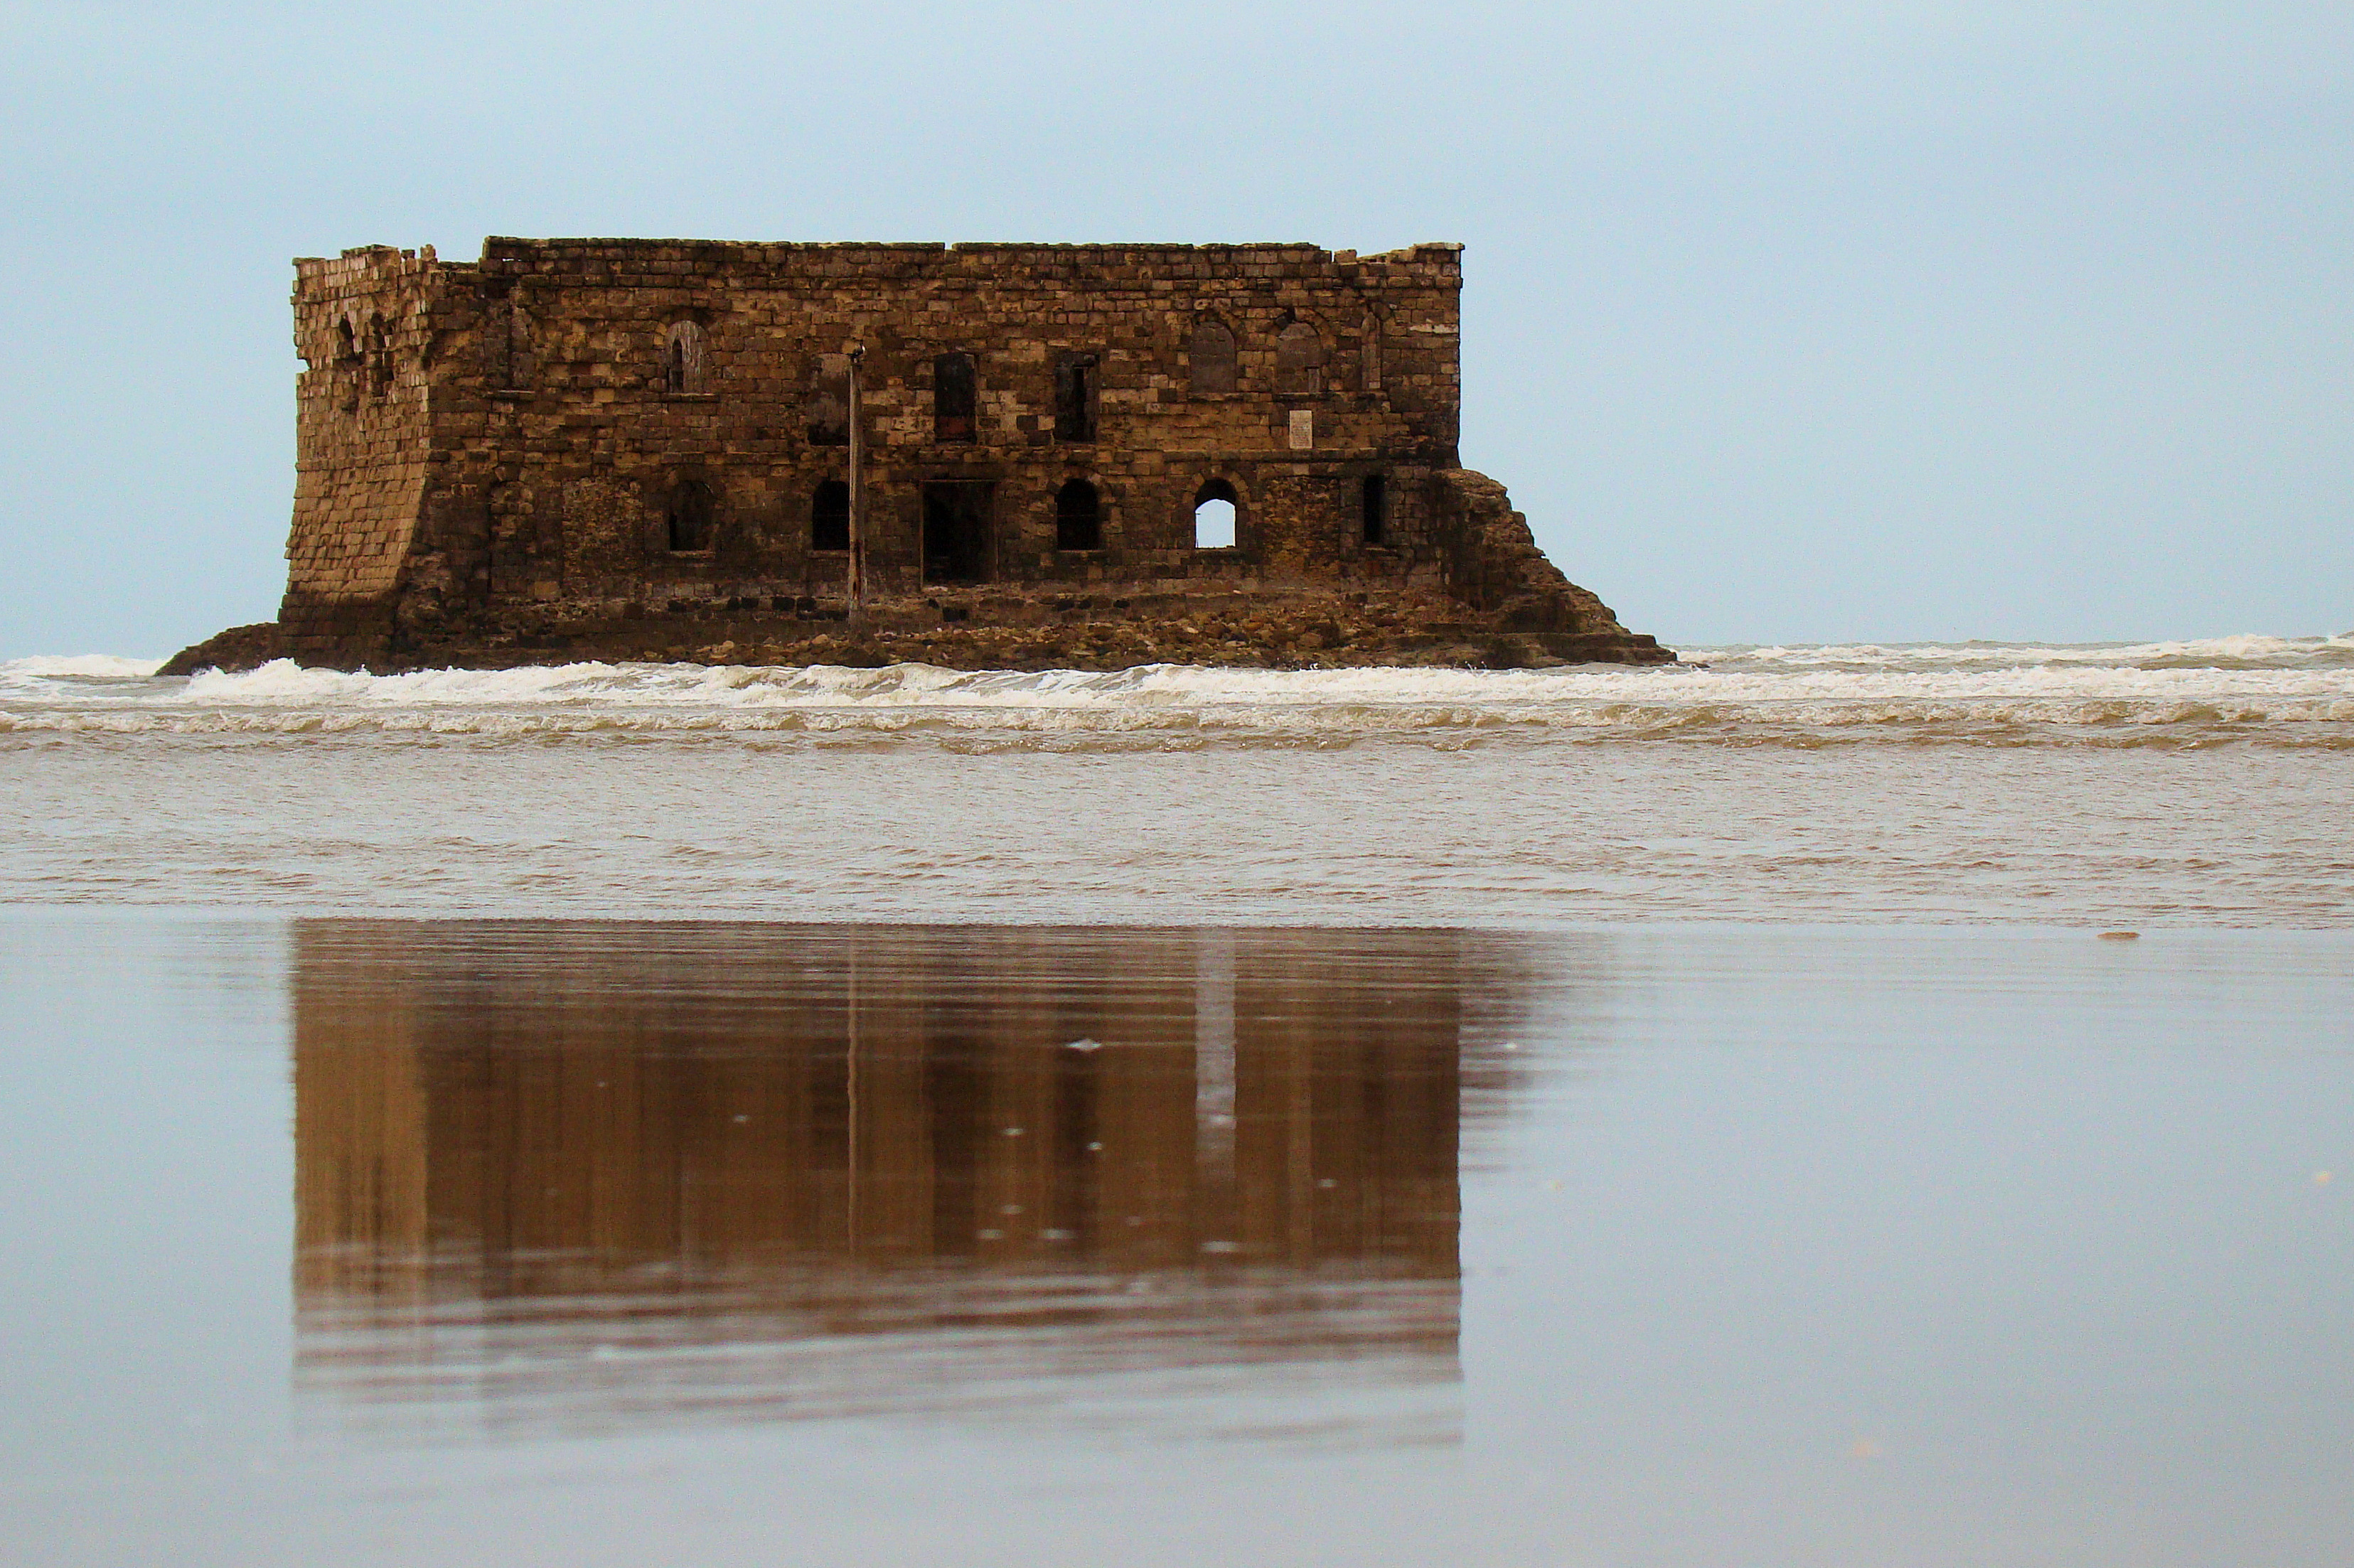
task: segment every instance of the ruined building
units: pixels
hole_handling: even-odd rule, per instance
[[[1670,658],[1546,561],[1500,484],[1458,466],[1460,247],[1433,244],[1370,257],[1303,246],[792,244],[491,238],[474,264],[382,247],[297,262],[298,470],[285,599],[276,622],[232,630],[181,654],[174,668],[242,667],[276,656],[376,670],[590,658],[1105,668],[1158,660],[1250,664],[1650,662]],[[864,607],[845,620],[851,521],[851,353],[860,354]]]

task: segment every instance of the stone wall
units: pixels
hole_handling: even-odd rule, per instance
[[[838,617],[845,599],[846,355],[862,349],[869,585],[880,610],[968,620],[983,588],[1114,599],[1231,593],[1449,596],[1500,629],[1626,638],[1607,611],[1546,563],[1498,484],[1458,469],[1460,247],[1434,244],[1366,257],[1308,246],[822,245],[493,238],[472,264],[379,247],[297,264],[299,478],[279,641],[302,657],[381,663],[401,647],[462,652],[493,634],[529,644],[548,626],[634,617],[650,607],[770,605]],[[1235,543],[1206,548],[1196,539],[1196,506],[1213,497],[1235,505]]]
[[[432,257],[379,248],[348,253],[339,260],[297,262],[295,344],[304,366],[297,379],[298,432],[296,502],[287,552],[290,592],[329,601],[369,600],[393,591],[413,538],[426,488],[429,463],[429,369],[432,308],[440,281]]]
[[[845,557],[812,536],[821,485],[846,478],[846,447],[811,438],[838,402],[850,344],[864,345],[869,564],[878,592],[914,591],[940,579],[924,562],[925,486],[970,484],[986,541],[965,572],[996,581],[1085,583],[1146,578],[1438,580],[1447,553],[1432,534],[1428,475],[1456,461],[1458,247],[1440,245],[1365,259],[1304,247],[813,246],[492,239],[478,264],[438,269],[432,428],[450,527],[432,546],[466,563],[447,590],[472,601],[775,589],[838,593]],[[1074,479],[1095,487],[1101,535],[1093,549],[1059,548],[1057,495]],[[1232,490],[1240,516],[1234,549],[1195,549],[1194,503],[1214,481]],[[936,382],[945,355],[970,355],[970,421],[945,420]],[[680,549],[670,519],[696,491],[708,497],[707,531]],[[1362,486],[1375,472],[1387,485],[1380,542],[1363,539]],[[1076,366],[1086,412],[1078,430],[1056,416]],[[1196,371],[1193,349],[1204,332],[1232,357]]]

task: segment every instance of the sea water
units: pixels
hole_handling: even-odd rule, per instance
[[[1946,645],[1729,649],[1660,670],[1243,672],[1158,666],[1109,673],[585,665],[375,676],[292,666],[164,681],[130,660],[20,660],[0,667],[0,898],[344,910],[743,914],[766,917],[1539,924],[1633,917],[2342,925],[2354,869],[2354,639],[2243,638],[2121,646]]]
[[[1662,671],[1009,673],[618,666],[378,677],[292,669],[162,681],[131,660],[16,661],[0,688],[0,1558],[36,1564],[1229,1563],[2337,1564],[2354,1518],[2354,642],[2250,638],[2174,645],[1719,650]]]

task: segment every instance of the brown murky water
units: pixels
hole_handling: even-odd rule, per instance
[[[864,1563],[2067,1564],[2338,1563],[2354,1522],[2354,943],[2342,932],[2163,932],[2119,944],[2077,933],[1684,927],[1566,933],[239,919],[0,913],[0,1525],[8,1561],[45,1564]]]

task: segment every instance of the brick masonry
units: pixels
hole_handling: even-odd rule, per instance
[[[597,657],[1104,663],[1134,655],[1260,663],[1653,662],[1670,657],[1547,563],[1500,484],[1458,467],[1460,246],[1430,244],[1370,257],[1306,246],[795,244],[492,238],[473,264],[378,246],[295,263],[299,471],[281,619],[187,650],[174,667],[248,664],[270,656],[380,668]],[[862,349],[869,616],[844,625],[847,355]],[[1197,547],[1194,512],[1204,498],[1234,503],[1235,544]]]

